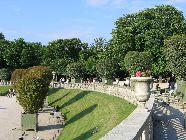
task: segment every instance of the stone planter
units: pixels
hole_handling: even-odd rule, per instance
[[[143,108],[145,108],[145,102],[148,101],[148,100],[150,96],[150,90],[152,87],[151,88],[152,78],[150,77],[131,77],[131,79],[130,79],[134,84],[134,89],[136,97],[139,103],[139,106]]]
[[[21,126],[23,131],[28,130],[33,130],[37,131],[37,126],[38,120],[36,112],[35,114],[31,114],[23,113],[21,115]]]

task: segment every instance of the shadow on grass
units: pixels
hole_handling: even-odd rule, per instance
[[[57,88],[49,88],[48,95],[51,95],[59,91],[61,89]]]
[[[95,110],[95,108],[99,105],[95,104],[89,107],[77,114],[65,123],[65,127],[66,126],[78,120],[79,119],[83,118],[85,116],[90,113],[94,110]]]
[[[69,92],[65,94],[59,98],[58,98],[50,103],[49,104],[49,105],[53,105],[55,103],[59,101],[63,98],[69,95],[71,93]]]
[[[8,91],[4,91],[6,92],[0,92],[0,96],[6,96],[8,93]]]
[[[83,133],[79,136],[73,139],[74,140],[85,140],[89,138],[93,135],[96,128],[93,128],[89,130],[84,133]]]
[[[74,103],[75,102],[81,99],[85,96],[91,92],[92,91],[83,91],[79,93],[68,101],[66,102],[61,106],[59,107],[62,108],[63,108]]]

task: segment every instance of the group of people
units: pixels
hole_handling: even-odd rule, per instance
[[[65,82],[65,78],[63,76],[60,80],[60,81],[63,85]]]
[[[10,88],[7,95],[8,97],[12,97],[15,96],[16,92],[13,88]]]

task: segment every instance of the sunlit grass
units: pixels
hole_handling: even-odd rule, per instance
[[[97,140],[103,136],[128,116],[136,107],[135,105],[131,104],[125,100],[117,97],[101,93],[90,91],[75,90],[61,89],[50,89],[49,103],[53,106],[54,106],[58,105],[61,109],[62,113],[65,114],[66,118],[66,123],[64,129],[61,134],[59,138],[59,140],[84,140],[86,139]]]

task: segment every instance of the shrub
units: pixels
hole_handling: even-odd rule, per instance
[[[11,82],[14,84],[16,84],[16,81],[18,81],[23,78],[23,75],[24,77],[27,73],[27,69],[15,69],[12,74],[11,77]]]
[[[37,113],[39,109],[43,107],[44,101],[45,97],[46,98],[48,90],[49,90],[49,84],[52,78],[52,74],[50,70],[46,67],[39,66],[35,66],[28,69],[27,70],[27,74],[23,76],[22,75],[18,73],[18,75],[20,75],[23,77],[18,80],[16,79],[15,87],[17,94],[17,99],[23,108],[26,114],[27,113]],[[22,72],[24,73],[25,71],[23,70]]]
[[[11,75],[11,71],[10,70],[6,68],[2,68],[1,70],[0,68],[0,79],[3,80],[10,80]]]
[[[165,40],[165,52],[164,50],[166,57],[167,63],[167,67],[172,73],[176,74],[177,79],[182,80],[186,80],[186,48],[186,35],[175,35],[169,38],[170,39]]]
[[[153,59],[152,61],[152,57],[150,53],[148,52],[141,52],[135,51],[132,51],[128,52],[125,56],[124,61],[124,65],[127,71],[129,71],[130,74],[135,75],[135,72],[139,71],[143,66],[143,72],[146,72],[147,70],[151,70]]]

